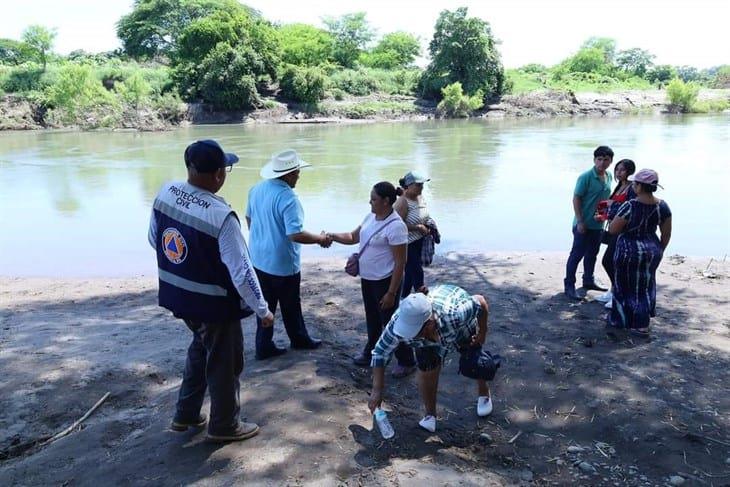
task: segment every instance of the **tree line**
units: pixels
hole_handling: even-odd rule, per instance
[[[315,107],[324,99],[341,100],[376,93],[410,95],[437,102],[440,111],[446,116],[464,116],[505,93],[543,88],[566,89],[590,85],[646,87],[665,84],[674,79],[710,86],[730,87],[730,65],[702,71],[693,68],[653,65],[653,55],[639,48],[617,51],[615,41],[605,38],[591,38],[573,55],[551,68],[535,64],[505,72],[498,47],[489,22],[469,15],[466,8],[442,11],[436,20],[433,35],[426,50],[430,62],[423,70],[414,64],[421,53],[421,40],[409,33],[397,30],[378,37],[362,11],[323,19],[323,28],[301,23],[278,25],[266,20],[261,13],[235,0],[135,0],[132,10],[118,21],[116,31],[123,47],[113,52],[92,54],[77,50],[64,57],[53,54],[54,31],[41,26],[28,26],[20,40],[0,39],[0,92],[21,93],[40,104],[59,124],[79,124],[79,118],[92,116],[91,125],[116,125],[125,114],[156,114],[171,121],[181,116],[181,101],[207,103],[220,110],[242,110],[271,106],[274,98]]]

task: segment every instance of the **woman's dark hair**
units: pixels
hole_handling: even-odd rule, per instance
[[[403,189],[407,189],[407,185],[405,183],[405,178],[400,178],[398,182],[399,186]]]
[[[657,185],[647,184],[648,183],[637,182],[637,183],[641,188],[641,192],[653,193],[657,191]]]
[[[636,167],[636,166],[633,160],[629,159],[622,159],[616,164],[616,168],[617,167],[622,164],[628,173],[628,175],[631,175],[635,173]]]
[[[397,199],[398,194],[396,189],[391,183],[386,181],[382,181],[374,185],[373,189],[378,196],[389,200],[391,205],[393,205]]]
[[[636,169],[635,162],[630,159],[621,159],[615,166],[616,170],[619,166],[619,165],[623,165],[629,176],[630,175],[634,174]],[[611,195],[611,198],[619,191],[621,184],[619,181]]]

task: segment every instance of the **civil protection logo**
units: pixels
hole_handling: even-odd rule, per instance
[[[170,262],[175,264],[179,264],[183,262],[187,255],[187,245],[185,240],[179,231],[174,228],[168,228],[163,232],[162,239],[162,244],[163,252]]]

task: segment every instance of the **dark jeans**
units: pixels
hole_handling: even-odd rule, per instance
[[[602,264],[605,270],[609,277],[612,287],[613,287],[615,279],[614,273],[615,273],[614,257],[616,246],[617,236],[613,235],[608,235],[608,241],[607,246],[602,259]]]
[[[421,256],[424,239],[420,239],[408,244],[407,249],[407,258],[403,282],[402,293],[402,297],[406,297],[413,290],[417,291],[420,287],[424,285],[424,274]]]
[[[379,303],[388,291],[391,280],[391,276],[382,280],[375,281],[371,280],[361,279],[361,287],[366,317],[368,340],[363,352],[365,356],[370,357],[372,351],[381,335],[384,328],[390,320],[397,306],[397,296],[394,305],[390,310],[382,310]],[[401,343],[396,350],[395,354],[398,364],[405,366],[413,366],[415,363],[413,352],[411,348],[405,344]]]
[[[584,234],[579,233],[574,225],[573,230],[573,243],[566,266],[566,274],[564,282],[565,286],[575,286],[576,279],[575,275],[580,261],[583,260],[584,273],[583,274],[583,285],[594,282],[594,272],[597,255],[599,251],[602,230],[595,230],[587,229]]]
[[[276,312],[277,304],[281,304],[281,313],[285,328],[292,345],[304,344],[311,340],[308,334],[302,315],[300,293],[301,273],[288,276],[275,276],[255,268],[264,298],[267,302],[269,309],[272,313]],[[257,317],[256,354],[265,354],[274,347],[273,336],[273,327],[264,328],[261,324],[261,320]]]
[[[234,430],[238,425],[240,409],[239,392],[239,377],[244,368],[243,338],[240,320],[221,323],[207,323],[185,320],[186,325],[193,333],[193,339],[188,349],[182,384],[180,388],[175,417],[176,421],[191,422],[197,420],[207,388],[211,398],[210,418],[208,430],[211,434],[226,434]]]

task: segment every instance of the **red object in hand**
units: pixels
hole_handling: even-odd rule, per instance
[[[611,200],[600,200],[597,205],[595,219],[598,221],[606,221],[608,218],[608,209],[611,203]]]

